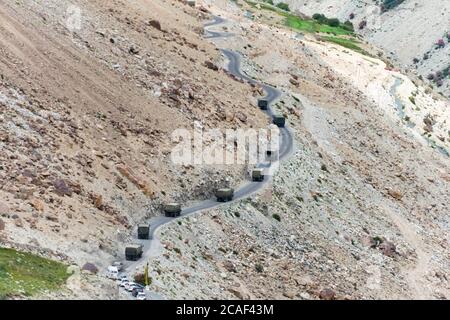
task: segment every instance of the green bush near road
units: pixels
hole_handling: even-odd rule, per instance
[[[48,290],[55,290],[61,287],[70,275],[67,272],[67,266],[59,262],[50,260],[34,255],[17,251],[12,249],[0,248],[0,299],[5,299],[10,296],[19,295],[31,296],[37,293]]]
[[[290,11],[289,5],[285,3],[281,2],[279,3],[275,6],[282,10],[286,11]]]

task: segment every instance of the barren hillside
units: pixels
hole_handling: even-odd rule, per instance
[[[281,167],[271,188],[250,199],[225,208],[186,218],[160,231],[164,249],[160,257],[152,259],[154,290],[169,298],[292,299],[444,299],[449,297],[448,269],[449,265],[448,206],[450,186],[448,157],[428,147],[412,128],[400,121],[396,112],[396,103],[407,104],[408,98],[391,90],[398,77],[410,83],[402,74],[387,70],[383,62],[333,45],[325,44],[308,35],[300,41],[293,32],[260,23],[269,12],[259,11],[243,6],[259,17],[253,21],[246,18],[242,10],[226,1],[209,1],[212,11],[230,19],[226,26],[215,28],[237,34],[232,44],[226,39],[216,40],[218,46],[231,46],[245,55],[244,71],[283,90],[285,94],[278,106],[289,117],[289,124],[296,132],[296,154]],[[434,102],[440,111],[446,102]],[[448,121],[441,124],[448,130]],[[383,98],[375,99],[376,92]]]
[[[171,135],[175,128],[190,128],[194,126],[228,128],[266,125],[264,117],[246,106],[254,105],[255,89],[234,80],[215,66],[222,60],[215,47],[202,39],[202,23],[208,16],[199,9],[193,9],[181,2],[169,3],[162,1],[48,1],[9,1],[0,3],[0,141],[1,153],[0,182],[0,211],[1,243],[15,247],[23,245],[32,250],[63,256],[80,265],[88,261],[104,267],[118,254],[116,242],[126,239],[130,228],[147,217],[160,214],[159,204],[170,200],[197,199],[208,196],[212,185],[223,178],[241,180],[240,167],[214,168],[175,167],[170,163]],[[79,28],[72,29],[70,23],[74,9],[80,10],[82,19]]]
[[[398,5],[384,11],[382,5],[383,1],[361,0],[287,0],[282,2],[288,3],[292,9],[310,16],[316,13],[322,13],[329,17],[336,17],[343,21],[350,20],[354,24],[356,31],[365,37],[368,41],[384,50],[387,56],[391,59],[406,72],[418,75],[425,79],[432,74],[439,77],[430,82],[438,91],[444,93],[447,98],[450,94],[450,83],[448,74],[450,47],[449,39],[450,27],[450,2],[437,0],[412,0],[398,1]],[[442,79],[439,75],[440,71],[446,73]],[[443,47],[436,45],[442,39]],[[396,3],[396,1],[386,1],[384,2]],[[439,80],[443,80],[441,85]],[[273,1],[277,3],[281,1]]]
[[[218,49],[229,49],[242,55],[242,73],[283,92],[274,109],[285,115],[294,139],[294,153],[285,160],[269,185],[254,195],[216,209],[199,211],[162,226],[157,232],[157,250],[136,263],[139,268],[149,262],[152,296],[168,299],[398,299],[450,299],[450,223],[448,204],[450,200],[450,102],[430,91],[426,82],[412,81],[407,72],[394,70],[378,57],[327,42],[314,34],[302,34],[284,26],[276,12],[243,0],[199,0],[193,8],[183,1],[147,0],[43,0],[0,2],[0,244],[64,262],[75,271],[61,291],[41,293],[40,298],[130,299],[120,293],[115,282],[104,277],[107,265],[123,258],[123,245],[135,240],[135,226],[161,214],[161,204],[179,200],[183,206],[211,198],[215,188],[225,183],[238,186],[249,178],[247,165],[175,165],[170,158],[175,142],[171,137],[175,129],[226,129],[267,128],[269,120],[256,106],[256,99],[263,94],[260,87],[237,79],[226,70],[228,62]],[[426,75],[448,63],[448,43],[440,50],[432,47],[448,26],[448,6],[437,13],[428,1],[416,0],[417,6],[407,10],[413,1],[407,1],[384,14],[382,27],[375,30],[369,25],[361,32],[371,43],[364,48],[373,52],[388,50],[409,71],[414,69],[412,59],[430,51],[428,59],[416,62],[418,74]],[[369,15],[360,1],[284,1],[307,15],[318,12],[343,19],[354,11],[356,24]],[[215,16],[225,18],[223,23],[208,28],[227,36],[206,39],[203,25]],[[418,16],[433,20],[432,25],[421,22],[412,33],[409,18],[422,21]],[[100,273],[77,272],[86,264]],[[411,38],[416,38],[417,49],[410,49]],[[448,79],[440,90],[448,90]]]

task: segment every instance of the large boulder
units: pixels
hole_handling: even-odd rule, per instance
[[[333,290],[329,288],[325,288],[319,292],[319,298],[323,300],[334,300],[336,296],[336,294]]]
[[[93,274],[97,274],[99,270],[94,264],[90,263],[85,263],[82,268],[82,271],[88,272]]]
[[[57,179],[53,182],[54,192],[60,196],[64,196],[66,195],[68,196],[72,196],[73,191],[72,190],[66,182],[65,180],[61,179]]]
[[[155,20],[150,20],[148,24],[154,28],[160,31],[162,30],[161,23],[159,21]]]

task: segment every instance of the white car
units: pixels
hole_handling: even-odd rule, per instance
[[[112,266],[116,267],[119,272],[123,270],[123,263],[121,262],[114,262]]]
[[[128,279],[124,278],[122,279],[121,280],[119,284],[120,287],[124,287],[125,289],[125,286],[129,283]]]
[[[128,277],[126,275],[123,275],[119,276],[117,280],[119,283],[125,280],[128,280]]]
[[[146,300],[147,298],[146,299],[146,294],[143,292],[139,292],[136,298],[138,300]]]
[[[107,274],[106,276],[110,279],[117,280],[119,276],[119,272],[117,268],[118,267],[110,266],[108,268]]]
[[[127,282],[124,286],[125,290],[129,292],[131,292],[133,289],[135,285],[135,283],[131,281],[127,281]]]

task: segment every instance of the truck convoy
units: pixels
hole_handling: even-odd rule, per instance
[[[128,245],[125,249],[125,254],[126,260],[131,261],[135,261],[139,260],[142,256],[143,252],[143,246],[140,244],[130,244],[132,245]]]
[[[138,234],[138,239],[141,239],[148,240],[150,235],[150,225],[148,224],[141,224],[139,225],[137,230]]]
[[[169,203],[164,205],[163,210],[165,214],[166,217],[177,217],[181,215],[181,210],[182,212],[181,205],[178,203]]]
[[[253,168],[251,175],[252,181],[256,181],[260,182],[264,180],[264,169],[262,168],[255,168],[254,170]]]
[[[285,126],[285,122],[286,120],[284,116],[280,114],[276,114],[274,115],[273,116],[273,124],[277,125],[279,127],[283,127]]]
[[[234,190],[231,188],[221,188],[216,191],[215,194],[216,197],[218,202],[227,202],[232,200],[234,196]]]
[[[265,99],[259,99],[258,102],[258,107],[262,110],[268,110],[268,101]]]

